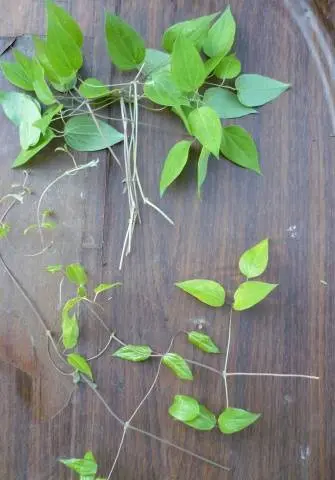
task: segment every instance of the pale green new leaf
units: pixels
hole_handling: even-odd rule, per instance
[[[173,402],[168,411],[171,416],[176,419],[183,422],[188,421],[194,420],[198,416],[200,412],[200,408],[199,404],[197,400],[190,396],[184,395],[175,395]]]
[[[255,74],[244,74],[237,78],[235,84],[239,101],[246,106],[250,107],[263,105],[273,100],[290,87],[290,84],[283,83],[271,78]]]
[[[236,95],[232,92],[222,88],[218,87],[213,87],[206,90],[203,97],[203,102],[214,110],[215,110],[219,117],[223,119],[228,119],[239,118],[251,114],[257,113],[257,110],[245,106],[240,103]]]
[[[196,48],[188,38],[181,36],[176,39],[174,43],[171,59],[171,71],[173,80],[180,89],[186,92],[191,92],[195,91],[204,83],[206,76],[206,72],[204,64]]]
[[[1,223],[0,226],[0,239],[7,237],[11,229],[11,226],[9,224],[5,223]]]
[[[79,336],[79,328],[77,319],[75,314],[70,315],[70,311],[81,301],[81,297],[76,297],[67,301],[63,307],[62,312],[62,338],[63,344],[66,349],[74,348],[77,344]]]
[[[117,143],[121,142],[124,138],[123,134],[118,131],[102,120],[97,119],[97,125],[90,115],[80,115],[71,118],[65,125],[64,136],[67,145],[78,151],[93,151],[102,150]]]
[[[175,283],[176,286],[182,290],[196,298],[200,301],[210,306],[215,307],[220,307],[224,305],[225,301],[225,291],[222,285],[214,281],[206,279],[194,279],[181,282]]]
[[[96,475],[98,468],[97,464],[94,458],[85,458],[81,459],[75,458],[68,459],[59,459],[60,462],[80,475],[88,477]]]
[[[24,90],[33,91],[34,89],[30,75],[29,77],[21,64],[2,61],[0,64],[2,72],[6,79],[12,84]]]
[[[135,68],[143,62],[145,57],[145,45],[141,36],[128,24],[119,17],[118,16],[107,13],[105,23],[105,30],[108,52],[113,63],[121,70],[130,70]]]
[[[126,360],[134,362],[141,362],[147,360],[152,355],[152,350],[149,346],[145,345],[127,345],[120,348],[112,354],[114,356]]]
[[[203,146],[217,157],[219,156],[222,133],[222,128],[220,120],[216,112],[211,108],[207,106],[201,106],[203,107],[197,108],[190,113],[188,117],[188,121],[193,134],[201,144]]]
[[[58,105],[53,105],[46,110],[43,114],[41,118],[34,123],[34,127],[35,126],[41,130],[43,136],[45,134],[50,124],[56,115],[63,109],[63,105],[61,104],[56,104]]]
[[[19,167],[24,165],[28,162],[38,153],[45,147],[55,138],[55,134],[51,129],[47,129],[47,130],[44,136],[41,136],[39,142],[34,146],[26,150],[22,150],[19,155],[14,162],[12,166],[14,168]]]
[[[155,103],[164,106],[173,106],[186,105],[186,106],[190,104],[189,100],[186,94],[181,91],[175,83],[170,72],[166,70],[161,70],[157,72],[152,74],[149,80],[147,80],[144,86],[144,93],[146,97]]]
[[[184,140],[177,143],[171,148],[165,161],[161,175],[160,182],[160,195],[162,196],[167,188],[180,174],[184,168],[187,162],[188,158],[189,152],[192,142]]]
[[[226,9],[219,18],[210,29],[204,43],[203,47],[204,51],[209,57],[213,57],[220,54],[225,55],[230,51],[233,45],[235,37],[236,29],[236,23],[231,11],[231,7],[227,7]]]
[[[110,91],[107,86],[106,86],[99,80],[95,78],[88,78],[80,84],[79,91],[80,95],[85,98],[89,99],[93,99],[106,96],[110,93]]]
[[[239,59],[238,59],[234,53],[223,58],[220,62],[215,69],[215,74],[218,78],[223,79],[232,79],[236,77],[240,74],[241,70],[241,63]]]
[[[92,380],[93,380],[93,376],[91,368],[88,362],[85,357],[76,353],[72,353],[68,355],[67,356],[67,362],[73,367],[81,373],[85,374],[86,375]]]
[[[46,268],[46,270],[50,273],[55,273],[62,272],[63,270],[63,265],[59,264],[55,264],[57,265],[48,265]]]
[[[30,96],[23,93],[17,92],[5,92],[0,98],[0,102],[2,106],[4,112],[9,120],[13,122],[16,126],[20,126],[21,122],[28,122],[36,117],[41,117],[39,104]]]
[[[260,174],[259,157],[257,147],[251,135],[246,130],[239,126],[235,125],[231,125],[222,128],[222,139],[220,149],[223,156],[239,166],[246,168]]]
[[[193,19],[175,24],[169,27],[165,32],[162,39],[162,45],[165,50],[172,53],[174,43],[176,39],[180,36],[186,37],[199,49],[201,48],[210,26],[213,20],[217,17],[218,13],[214,13],[214,14]]]
[[[179,355],[175,353],[168,353],[163,356],[162,363],[167,367],[172,370],[177,377],[183,380],[193,380],[193,375],[191,370],[189,366],[185,360]]]
[[[261,414],[254,413],[241,409],[233,408],[229,407],[224,410],[220,415],[218,419],[218,423],[220,431],[225,434],[232,434],[243,430],[249,426],[254,423],[260,418]]]
[[[145,57],[143,65],[142,70],[143,75],[148,78],[154,73],[156,73],[159,71],[170,71],[170,55],[165,52],[155,49],[147,48],[145,53]]]
[[[14,57],[16,61],[23,69],[27,77],[31,80],[32,78],[32,67],[33,59],[27,56],[20,51],[16,49],[13,49],[12,52]]]
[[[207,353],[211,353],[215,354],[220,352],[219,348],[217,346],[209,336],[203,333],[196,331],[192,331],[188,333],[188,341],[195,346],[201,350]]]
[[[84,268],[81,264],[71,264],[67,266],[65,270],[65,274],[69,281],[77,285],[78,286],[82,286],[86,285],[88,280],[86,272]]]
[[[269,243],[269,239],[265,239],[260,242],[244,252],[241,256],[239,260],[239,268],[242,274],[246,276],[248,279],[258,277],[266,270],[268,263]]]
[[[111,284],[102,283],[98,285],[94,288],[94,293],[97,295],[105,291],[115,288],[119,286],[122,286],[122,283],[118,282]]]
[[[210,431],[215,428],[217,422],[214,414],[203,405],[201,403],[199,406],[199,414],[197,417],[190,421],[184,421],[185,424],[197,430],[202,431]]]
[[[202,147],[199,157],[198,161],[197,170],[197,178],[198,194],[199,198],[201,194],[201,188],[206,178],[207,174],[209,156],[210,154],[208,150],[204,147]]]
[[[260,302],[270,294],[279,284],[272,284],[263,282],[255,281],[248,281],[239,285],[239,286],[235,292],[234,297],[233,310],[240,311],[248,309],[252,307]]]

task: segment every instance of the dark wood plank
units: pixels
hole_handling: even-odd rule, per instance
[[[93,281],[121,280],[125,286],[114,294],[106,310],[106,321],[127,343],[147,343],[163,351],[177,330],[194,328],[201,321],[224,348],[227,336],[228,310],[209,310],[176,290],[172,283],[195,275],[222,281],[230,292],[240,279],[236,268],[240,252],[263,237],[270,236],[272,253],[267,280],[281,283],[279,288],[261,307],[234,317],[230,371],[291,372],[321,374],[320,383],[289,379],[240,378],[229,381],[231,402],[236,406],[263,412],[263,420],[252,429],[233,437],[223,437],[217,433],[196,433],[168,419],[167,408],[174,393],[191,393],[218,413],[224,404],[224,388],[219,378],[197,370],[193,384],[183,384],[163,370],[157,387],[133,423],[234,469],[227,474],[129,431],[113,478],[132,480],[218,479],[251,480],[330,480],[335,474],[333,447],[334,415],[333,410],[335,358],[333,316],[335,304],[333,252],[335,198],[333,184],[334,119],[330,115],[334,102],[334,84],[328,52],[332,53],[331,2],[318,2],[318,9],[328,20],[328,32],[310,12],[296,8],[290,11],[280,2],[233,0],[231,4],[239,25],[237,52],[246,69],[291,82],[293,90],[263,109],[259,115],[238,122],[253,133],[260,148],[263,178],[223,162],[211,161],[202,201],[196,200],[193,166],[159,204],[176,220],[174,229],[152,211],[143,210],[143,225],[136,230],[134,249],[121,274],[117,268],[126,222],[127,208],[118,168],[100,153],[100,166],[61,183],[48,196],[44,206],[56,209],[59,226],[54,236],[54,247],[42,257],[25,257],[36,250],[36,236],[22,237],[23,228],[34,221],[37,195],[29,197],[23,206],[12,211],[10,218],[14,233],[1,247],[1,252],[53,330],[57,324],[57,281],[42,271],[48,263],[83,261]],[[74,479],[57,461],[58,456],[80,455],[91,447],[98,457],[102,474],[107,474],[117,450],[121,430],[97,399],[82,385],[59,416],[52,418],[65,404],[73,386],[53,371],[48,358],[45,339],[36,319],[5,273],[1,273],[2,297],[0,322],[1,382],[1,417],[4,421],[0,437],[0,474],[8,480]],[[116,12],[135,25],[151,46],[158,47],[162,31],[171,23],[221,9],[221,2],[159,2],[155,1],[71,0],[60,2],[77,17],[86,33],[87,71],[108,82],[118,78],[108,62],[103,35],[104,8]],[[122,418],[128,418],[155,376],[155,365],[128,365],[105,356],[93,364],[98,386],[109,403]],[[159,202],[157,185],[162,162],[169,148],[183,135],[181,125],[168,114],[141,111],[141,120],[152,127],[141,126],[139,160],[144,187],[151,199]],[[1,16],[0,35],[4,37],[44,32],[42,1],[0,2]],[[21,179],[22,174],[8,168],[18,149],[16,132],[2,116],[0,133],[1,151],[1,193],[5,194],[10,184]],[[32,171],[30,182],[36,194],[69,164],[65,156],[48,152],[48,159],[42,157]],[[107,339],[88,312],[83,311],[83,351],[91,356]],[[222,368],[223,358],[209,358],[194,351],[179,338],[175,347],[181,354]],[[19,38],[18,47],[30,51],[29,37]],[[96,155],[81,155],[80,160],[85,161]],[[1,77],[0,88],[9,88]],[[310,24],[319,26],[311,35]]]

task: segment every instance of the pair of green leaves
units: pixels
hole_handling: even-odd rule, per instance
[[[244,410],[230,407],[225,409],[219,416],[217,420],[216,417],[208,408],[201,404],[193,397],[186,395],[176,395],[169,409],[169,414],[177,420],[197,430],[208,431],[214,429],[217,423],[221,432],[225,434],[231,434],[236,433],[246,428],[257,421],[261,415]]]
[[[207,407],[201,404],[193,397],[185,395],[176,395],[172,404],[169,409],[170,416],[192,428],[203,431],[209,431],[216,427],[216,417]]]
[[[88,450],[85,454],[83,458],[78,458],[60,459],[59,461],[63,464],[70,469],[74,471],[80,476],[80,480],[107,480],[100,477],[96,477],[97,469],[98,471],[98,466],[95,458],[92,452]]]
[[[194,279],[176,283],[177,287],[206,304],[213,307],[220,307],[224,305],[225,299],[225,291],[223,286],[217,282],[206,279]],[[271,293],[278,285],[257,281],[248,281],[241,284],[235,292],[234,297],[233,309],[239,311],[248,309],[259,303]],[[269,245],[268,238],[244,252],[240,258],[239,267],[242,274],[246,276],[248,280],[260,276],[267,269],[269,254],[268,255]]]

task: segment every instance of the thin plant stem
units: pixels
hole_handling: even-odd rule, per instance
[[[122,437],[121,438],[117,453],[114,459],[111,469],[107,478],[107,480],[110,480],[111,478],[116,465],[122,449],[128,427],[127,423],[125,423],[123,429]]]
[[[88,163],[80,165],[64,172],[47,185],[43,191],[39,199],[37,207],[37,222],[38,228],[40,235],[42,247],[44,247],[44,240],[40,216],[40,211],[42,202],[47,192],[58,182],[67,176],[73,175],[82,170],[89,168],[95,167],[99,164],[99,159],[88,162]]]
[[[88,358],[88,362],[89,361],[95,360],[101,357],[106,351],[110,345],[114,337],[114,333],[112,333],[109,338],[108,342],[107,343],[103,349],[99,352],[95,356]]]
[[[247,376],[268,377],[272,377],[293,378],[299,378],[315,380],[319,380],[321,378],[318,376],[307,375],[297,374],[292,374],[274,373],[252,372],[228,372],[227,371],[226,376]]]
[[[129,424],[128,429],[142,434],[158,441],[161,443],[174,448],[193,457],[206,463],[217,468],[227,471],[231,470],[230,468],[215,462],[209,459],[199,455],[178,445],[168,440],[151,433],[139,428]]]
[[[231,307],[229,315],[228,336],[226,351],[224,366],[224,369],[222,373],[224,380],[225,389],[226,403],[226,408],[230,407],[229,406],[229,394],[228,389],[227,374],[227,370],[230,351],[231,339],[232,320],[232,316],[233,310]]]

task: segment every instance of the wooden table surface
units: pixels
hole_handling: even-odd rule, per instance
[[[10,213],[11,235],[1,243],[1,254],[39,309],[51,330],[57,331],[59,322],[57,278],[42,271],[46,264],[80,262],[88,269],[91,283],[121,281],[124,285],[105,306],[105,321],[127,343],[146,343],[164,352],[176,331],[198,327],[201,323],[223,348],[227,340],[228,308],[212,310],[176,289],[173,282],[193,277],[218,279],[231,291],[239,280],[237,265],[239,253],[265,237],[271,237],[270,267],[265,278],[281,285],[261,306],[234,316],[229,370],[244,372],[304,373],[321,376],[320,381],[278,378],[241,377],[228,379],[232,405],[263,413],[262,419],[252,428],[229,438],[217,432],[196,432],[172,421],[166,411],[174,393],[193,394],[217,413],[224,407],[224,390],[221,378],[195,368],[195,382],[181,383],[165,368],[155,389],[134,420],[134,424],[233,469],[226,473],[134,432],[128,432],[112,479],[121,480],[276,480],[331,480],[335,478],[334,438],[335,430],[335,335],[334,320],[335,298],[334,241],[335,237],[334,138],[335,131],[334,74],[334,1],[323,0],[309,6],[301,0],[230,0],[239,26],[236,49],[246,72],[256,72],[292,83],[292,89],[277,101],[262,108],[260,114],[241,119],[239,123],[253,133],[260,148],[263,177],[222,161],[211,160],[201,202],[196,197],[193,166],[159,202],[158,187],[159,172],[167,151],[182,136],[182,126],[170,114],[141,111],[141,121],[148,124],[140,127],[139,164],[146,192],[176,220],[174,229],[153,211],[143,209],[143,224],[136,229],[133,251],[120,273],[117,267],[126,224],[127,205],[118,168],[104,153],[78,155],[81,162],[100,157],[100,167],[65,180],[47,194],[44,207],[55,209],[59,226],[53,236],[54,246],[43,255],[31,257],[39,248],[38,235],[22,235],[23,228],[34,222],[37,199],[44,186],[69,166],[68,158],[51,150],[32,166],[29,182],[34,194]],[[75,479],[57,460],[61,456],[79,456],[91,448],[99,461],[101,476],[107,476],[118,447],[122,430],[86,385],[80,385],[62,412],[73,386],[53,369],[46,354],[46,338],[31,310],[6,273],[1,268],[0,343],[0,478],[8,480],[36,480]],[[110,83],[119,78],[109,63],[104,43],[104,8],[121,15],[141,32],[150,46],[158,48],[162,31],[172,23],[223,9],[220,0],[59,0],[78,19],[85,33],[86,73]],[[158,364],[125,364],[107,355],[93,363],[97,385],[108,402],[123,419],[129,416],[152,382]],[[31,50],[30,34],[44,32],[43,0],[0,0],[0,52],[17,36],[16,46],[26,51]],[[16,131],[1,113],[0,124],[0,196],[7,194],[11,184],[22,181],[22,172],[9,169],[19,149]],[[83,332],[81,351],[92,356],[106,341],[106,333],[85,309],[81,316]],[[180,338],[174,349],[186,356],[222,369],[223,356],[210,357],[195,351]],[[0,88],[11,88],[1,77]],[[8,50],[1,58],[10,58]]]

